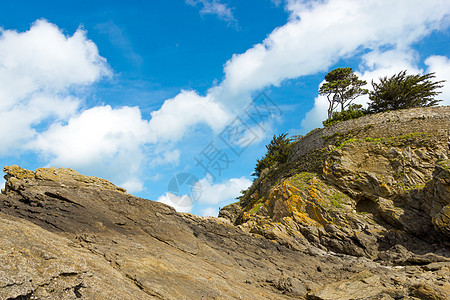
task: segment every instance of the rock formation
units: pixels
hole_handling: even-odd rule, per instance
[[[446,131],[450,126],[450,107],[399,111],[364,117],[315,131],[295,142],[288,163],[265,171],[239,201],[221,210],[219,218],[207,218],[175,212],[172,208],[163,204],[135,197],[106,180],[81,175],[70,169],[40,168],[33,172],[16,166],[4,167],[6,182],[0,198],[0,299],[319,299],[450,299],[450,263],[449,259],[450,215],[450,163],[445,145]]]

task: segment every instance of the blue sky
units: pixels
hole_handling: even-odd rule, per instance
[[[5,165],[17,164],[30,170],[41,166],[70,167],[84,174],[103,177],[126,188],[131,194],[173,205],[177,210],[203,215],[217,215],[218,209],[233,201],[240,191],[251,185],[253,168],[273,135],[287,132],[291,135],[303,134],[321,125],[327,110],[326,99],[318,95],[318,88],[327,72],[336,67],[352,67],[360,77],[370,82],[406,69],[410,73],[436,72],[437,78],[450,81],[450,36],[449,23],[450,6],[447,0],[413,0],[383,1],[332,0],[326,1],[270,0],[76,1],[27,1],[15,0],[0,4],[0,164]],[[440,96],[443,105],[450,105],[450,84],[446,84]],[[365,105],[368,98],[360,97],[356,101]],[[250,117],[255,111],[262,112],[260,118]]]

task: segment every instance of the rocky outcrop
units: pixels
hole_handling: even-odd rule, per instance
[[[333,129],[332,137],[315,130],[314,140],[323,135],[320,147],[308,150],[297,142],[288,164],[266,172],[245,194],[239,202],[222,209],[219,218],[207,218],[178,213],[169,206],[130,195],[123,189],[103,179],[81,175],[70,169],[40,168],[35,171],[26,170],[16,166],[4,167],[6,182],[0,198],[0,299],[320,299],[450,299],[450,263],[448,258],[449,206],[449,164],[441,135],[432,130],[384,137],[365,136],[360,132],[354,136],[356,125],[346,132],[340,123],[341,130]],[[432,126],[437,110],[432,108],[430,116],[424,112],[426,122]],[[398,129],[403,126],[391,121]],[[398,117],[401,123],[407,116]],[[377,115],[377,123],[384,119]]]
[[[305,299],[349,299],[357,295],[370,295],[373,300],[427,293],[438,299],[446,299],[449,287],[449,264],[440,257],[421,257],[422,266],[388,266],[368,259],[325,251],[297,240],[289,233],[284,234],[291,242],[271,241],[271,236],[262,237],[257,233],[247,233],[223,218],[203,218],[188,214],[177,213],[169,206],[129,195],[109,182],[81,175],[69,169],[39,169],[35,172],[14,166],[5,168],[7,181],[0,199],[0,299],[256,299]],[[273,222],[273,236],[278,237],[288,227],[279,227]],[[410,252],[401,253],[402,248],[394,254],[402,258]],[[58,174],[62,180],[54,176],[42,176],[38,174]],[[286,186],[286,190],[277,193],[286,193],[292,187]]]
[[[229,220],[245,231],[257,236],[261,236],[294,249],[303,249],[309,245],[328,251],[362,257],[392,265],[418,265],[447,260],[450,255],[450,172],[447,145],[447,130],[450,126],[450,106],[397,111],[367,116],[314,131],[294,142],[288,163],[264,170],[260,176],[233,207],[233,217]],[[226,217],[230,208],[225,206],[220,215]],[[240,206],[241,212],[236,214],[236,204]],[[355,287],[356,292],[360,287],[359,282]]]

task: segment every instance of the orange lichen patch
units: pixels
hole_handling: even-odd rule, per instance
[[[304,203],[303,202],[300,196],[296,195],[292,195],[288,200],[290,203],[288,210],[292,213],[294,213],[296,211],[301,211]]]
[[[329,223],[322,215],[320,208],[316,204],[312,203],[307,203],[310,205],[307,205],[307,212],[309,216],[321,225],[324,226]]]
[[[312,186],[309,187],[311,188],[307,191],[312,201],[323,203],[323,198],[321,196],[320,190],[319,190]]]
[[[381,182],[380,186],[385,189],[388,194],[390,193],[390,189],[387,185],[386,183],[382,182]]]
[[[266,196],[261,198],[256,192],[250,196],[251,201],[243,217],[244,220],[248,220],[257,214],[260,209],[264,206],[267,210],[268,215],[273,222],[278,222],[287,217],[293,218],[297,222],[304,224],[316,226],[324,226],[331,221],[322,214],[326,211],[322,208],[327,201],[329,195],[330,196],[325,184],[319,179],[315,173],[301,173],[271,188]]]
[[[293,185],[287,180],[282,184],[284,184],[289,192],[293,194],[298,193],[300,193],[300,189],[299,189]]]
[[[329,165],[328,161],[325,161],[324,165],[322,169],[322,173],[325,175],[327,175],[331,173],[330,170],[330,163]]]
[[[293,217],[294,221],[301,224],[315,226],[321,226],[321,224],[316,221],[308,216],[306,213],[296,211],[295,213],[294,211]]]

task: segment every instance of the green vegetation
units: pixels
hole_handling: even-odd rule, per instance
[[[434,97],[441,93],[437,89],[441,88],[444,81],[432,81],[431,79],[435,77],[433,73],[422,75],[407,75],[405,70],[390,77],[384,77],[380,78],[380,83],[371,82],[374,90],[370,92],[369,99],[372,101],[369,105],[368,110],[372,113],[385,112],[383,111],[420,107],[436,106],[440,100],[433,99]]]
[[[419,185],[414,185],[408,188],[404,188],[405,191],[409,191],[418,189],[422,189],[424,188],[426,184],[417,184]]]
[[[257,204],[248,212],[251,214],[256,214],[261,207],[262,207],[264,203],[262,202],[261,202]]]
[[[379,77],[380,83],[376,83],[372,80],[373,91],[368,92],[368,90],[361,87],[367,83],[360,79],[353,73],[352,68],[338,68],[329,72],[325,77],[326,82],[319,88],[319,95],[326,95],[329,103],[327,119],[323,123],[324,126],[330,126],[339,122],[358,118],[367,114],[377,113],[391,110],[435,106],[441,101],[434,98],[441,93],[438,89],[442,88],[444,80],[438,81],[432,81],[435,77],[434,73],[422,75],[408,75],[403,71],[390,77]],[[350,103],[357,97],[369,93],[370,102],[367,110],[360,105]],[[340,106],[340,111],[335,110]]]
[[[329,103],[328,114],[328,119],[331,119],[336,108],[340,106],[342,112],[348,107],[354,99],[361,95],[369,93],[367,89],[360,88],[368,83],[367,82],[359,79],[355,73],[354,75],[352,68],[338,68],[329,72],[325,77],[326,82],[319,88],[319,95],[326,95]]]
[[[330,201],[334,207],[338,208],[342,208],[342,205],[343,201],[346,197],[345,195],[339,192],[338,192],[333,195],[333,196],[330,200]]]
[[[317,176],[317,174],[316,173],[308,172],[301,172],[294,175],[294,176],[290,178],[290,183],[301,190],[303,190],[307,188],[313,178]]]
[[[373,138],[367,137],[366,136],[365,141],[370,142],[380,142],[386,139],[384,138]]]
[[[340,112],[333,112],[330,118],[324,121],[323,120],[323,125],[326,126],[330,126],[339,122],[358,118],[363,116],[367,114],[366,110],[362,108],[362,105],[356,104],[352,104],[350,105],[349,105],[348,109]]]
[[[348,139],[339,144],[336,148],[336,149],[340,149],[344,147],[345,145],[353,143],[359,141],[359,139],[351,138]]]
[[[425,139],[431,137],[432,137],[432,135],[428,133],[422,132],[418,132],[414,133],[411,133],[403,135],[393,137],[381,138],[373,138],[367,137],[363,139],[352,138],[348,138],[344,140],[341,142],[337,142],[335,150],[336,149],[341,149],[345,146],[352,143],[364,142],[375,143],[386,143],[393,144],[404,143],[404,141],[409,140],[416,140],[420,141],[421,139]]]
[[[266,145],[267,151],[266,155],[260,159],[257,160],[257,162],[254,173],[251,175],[259,177],[264,169],[270,168],[276,165],[279,165],[287,162],[288,156],[290,152],[291,148],[290,138],[287,138],[287,134],[282,134],[278,136],[275,135],[269,145]]]
[[[441,160],[436,163],[446,171],[450,171],[450,160]]]

